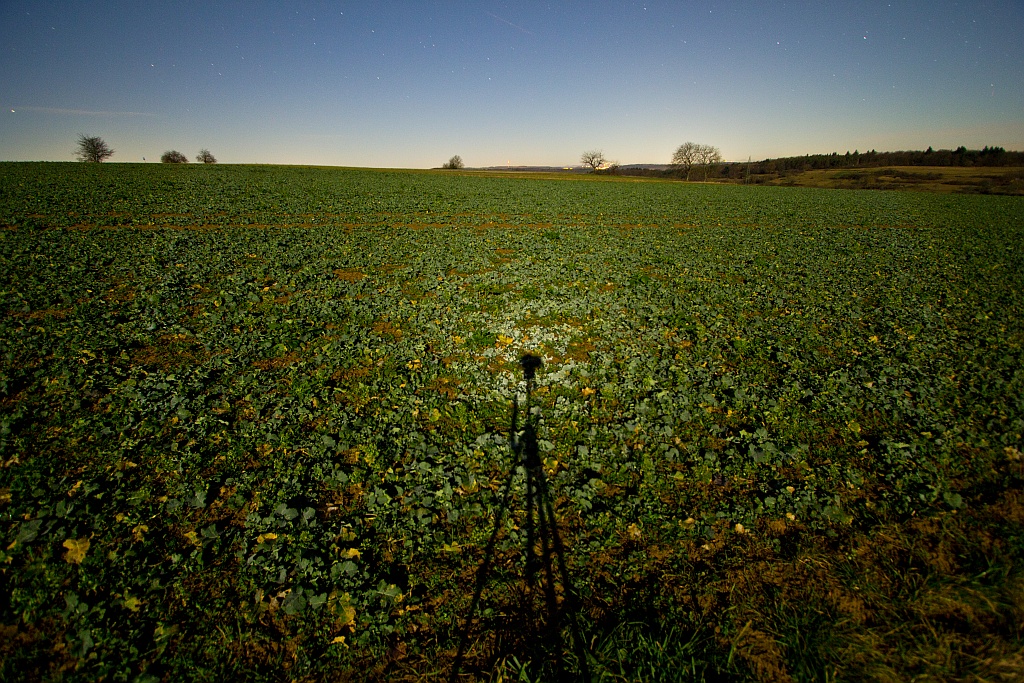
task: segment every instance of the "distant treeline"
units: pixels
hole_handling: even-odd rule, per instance
[[[949,149],[914,151],[878,152],[874,150],[862,153],[858,151],[853,152],[809,155],[748,162],[730,162],[719,164],[708,173],[708,178],[725,178],[738,179],[750,175],[773,175],[821,169],[871,168],[890,166],[981,167],[1024,166],[1024,152],[1008,151],[1001,147],[985,147],[980,150],[970,150],[962,146],[954,150]],[[679,175],[675,168],[661,169],[629,167],[623,167],[609,170],[623,175],[670,176]]]
[[[864,168],[887,166],[952,166],[956,167],[973,166],[1024,166],[1024,152],[1008,152],[1002,147],[985,147],[980,150],[970,150],[962,146],[954,150],[943,149],[933,150],[930,146],[926,151],[864,152],[853,152],[812,155],[763,160],[749,163],[751,173],[776,173],[791,170],[817,170],[821,169]],[[740,162],[731,165],[742,167],[746,171],[747,163]]]

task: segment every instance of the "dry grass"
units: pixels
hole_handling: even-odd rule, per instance
[[[876,168],[866,168],[815,170],[783,174],[767,180],[767,184],[774,185],[842,189],[867,189],[908,190],[947,193],[974,193],[1024,195],[1024,169],[1013,167],[880,167]]]

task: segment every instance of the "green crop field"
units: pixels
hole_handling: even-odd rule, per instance
[[[555,179],[293,167],[4,163],[0,168],[0,674],[3,680],[765,680],[1010,680],[1024,669],[1024,243],[1024,198],[735,186],[577,178]]]

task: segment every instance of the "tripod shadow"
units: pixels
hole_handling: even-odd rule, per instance
[[[518,473],[525,473],[525,518],[521,527],[525,532],[525,571],[519,605],[506,605],[505,627],[496,629],[492,661],[505,656],[515,656],[518,660],[539,665],[550,664],[557,681],[573,677],[565,668],[562,655],[568,644],[575,652],[579,679],[587,682],[590,678],[585,646],[577,620],[579,610],[577,596],[566,566],[564,548],[539,450],[537,435],[539,411],[534,409],[532,398],[536,372],[543,364],[539,357],[528,354],[519,359],[527,386],[524,423],[521,429],[518,394],[512,406],[510,441],[514,464],[507,479],[485,554],[477,573],[472,603],[460,633],[459,646],[449,680],[455,682],[462,672],[476,615],[493,566],[504,515],[511,510],[513,484]],[[571,643],[563,643],[563,630],[568,630]]]

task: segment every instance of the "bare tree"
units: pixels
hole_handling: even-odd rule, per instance
[[[691,142],[687,142],[679,146],[673,155],[671,163],[688,181],[694,166],[701,166],[704,170],[704,179],[707,179],[709,171],[713,169],[717,164],[722,162],[722,155],[717,147]]]
[[[689,142],[685,142],[677,148],[672,157],[671,164],[674,167],[684,176],[686,180],[689,180],[691,169],[697,162],[697,150],[699,146],[697,143]]]
[[[704,180],[707,180],[710,171],[714,169],[717,164],[721,163],[723,159],[720,150],[716,147],[709,145],[697,145],[697,163],[704,168]]]
[[[170,151],[166,151],[161,157],[161,162],[163,163],[180,164],[189,163],[187,158],[182,152],[172,150]]]
[[[444,169],[450,169],[455,170],[464,168],[464,163],[460,155],[455,155],[450,158],[450,160],[441,166]]]
[[[199,152],[196,157],[196,161],[200,163],[207,164],[213,164],[217,163],[217,161],[213,154],[207,149],[203,148]]]
[[[601,150],[590,150],[584,152],[581,156],[580,160],[583,165],[589,166],[594,172],[609,162]]]
[[[97,136],[88,136],[80,134],[77,145],[77,158],[83,162],[101,162],[114,154],[114,150],[108,146],[106,142],[101,138]]]

